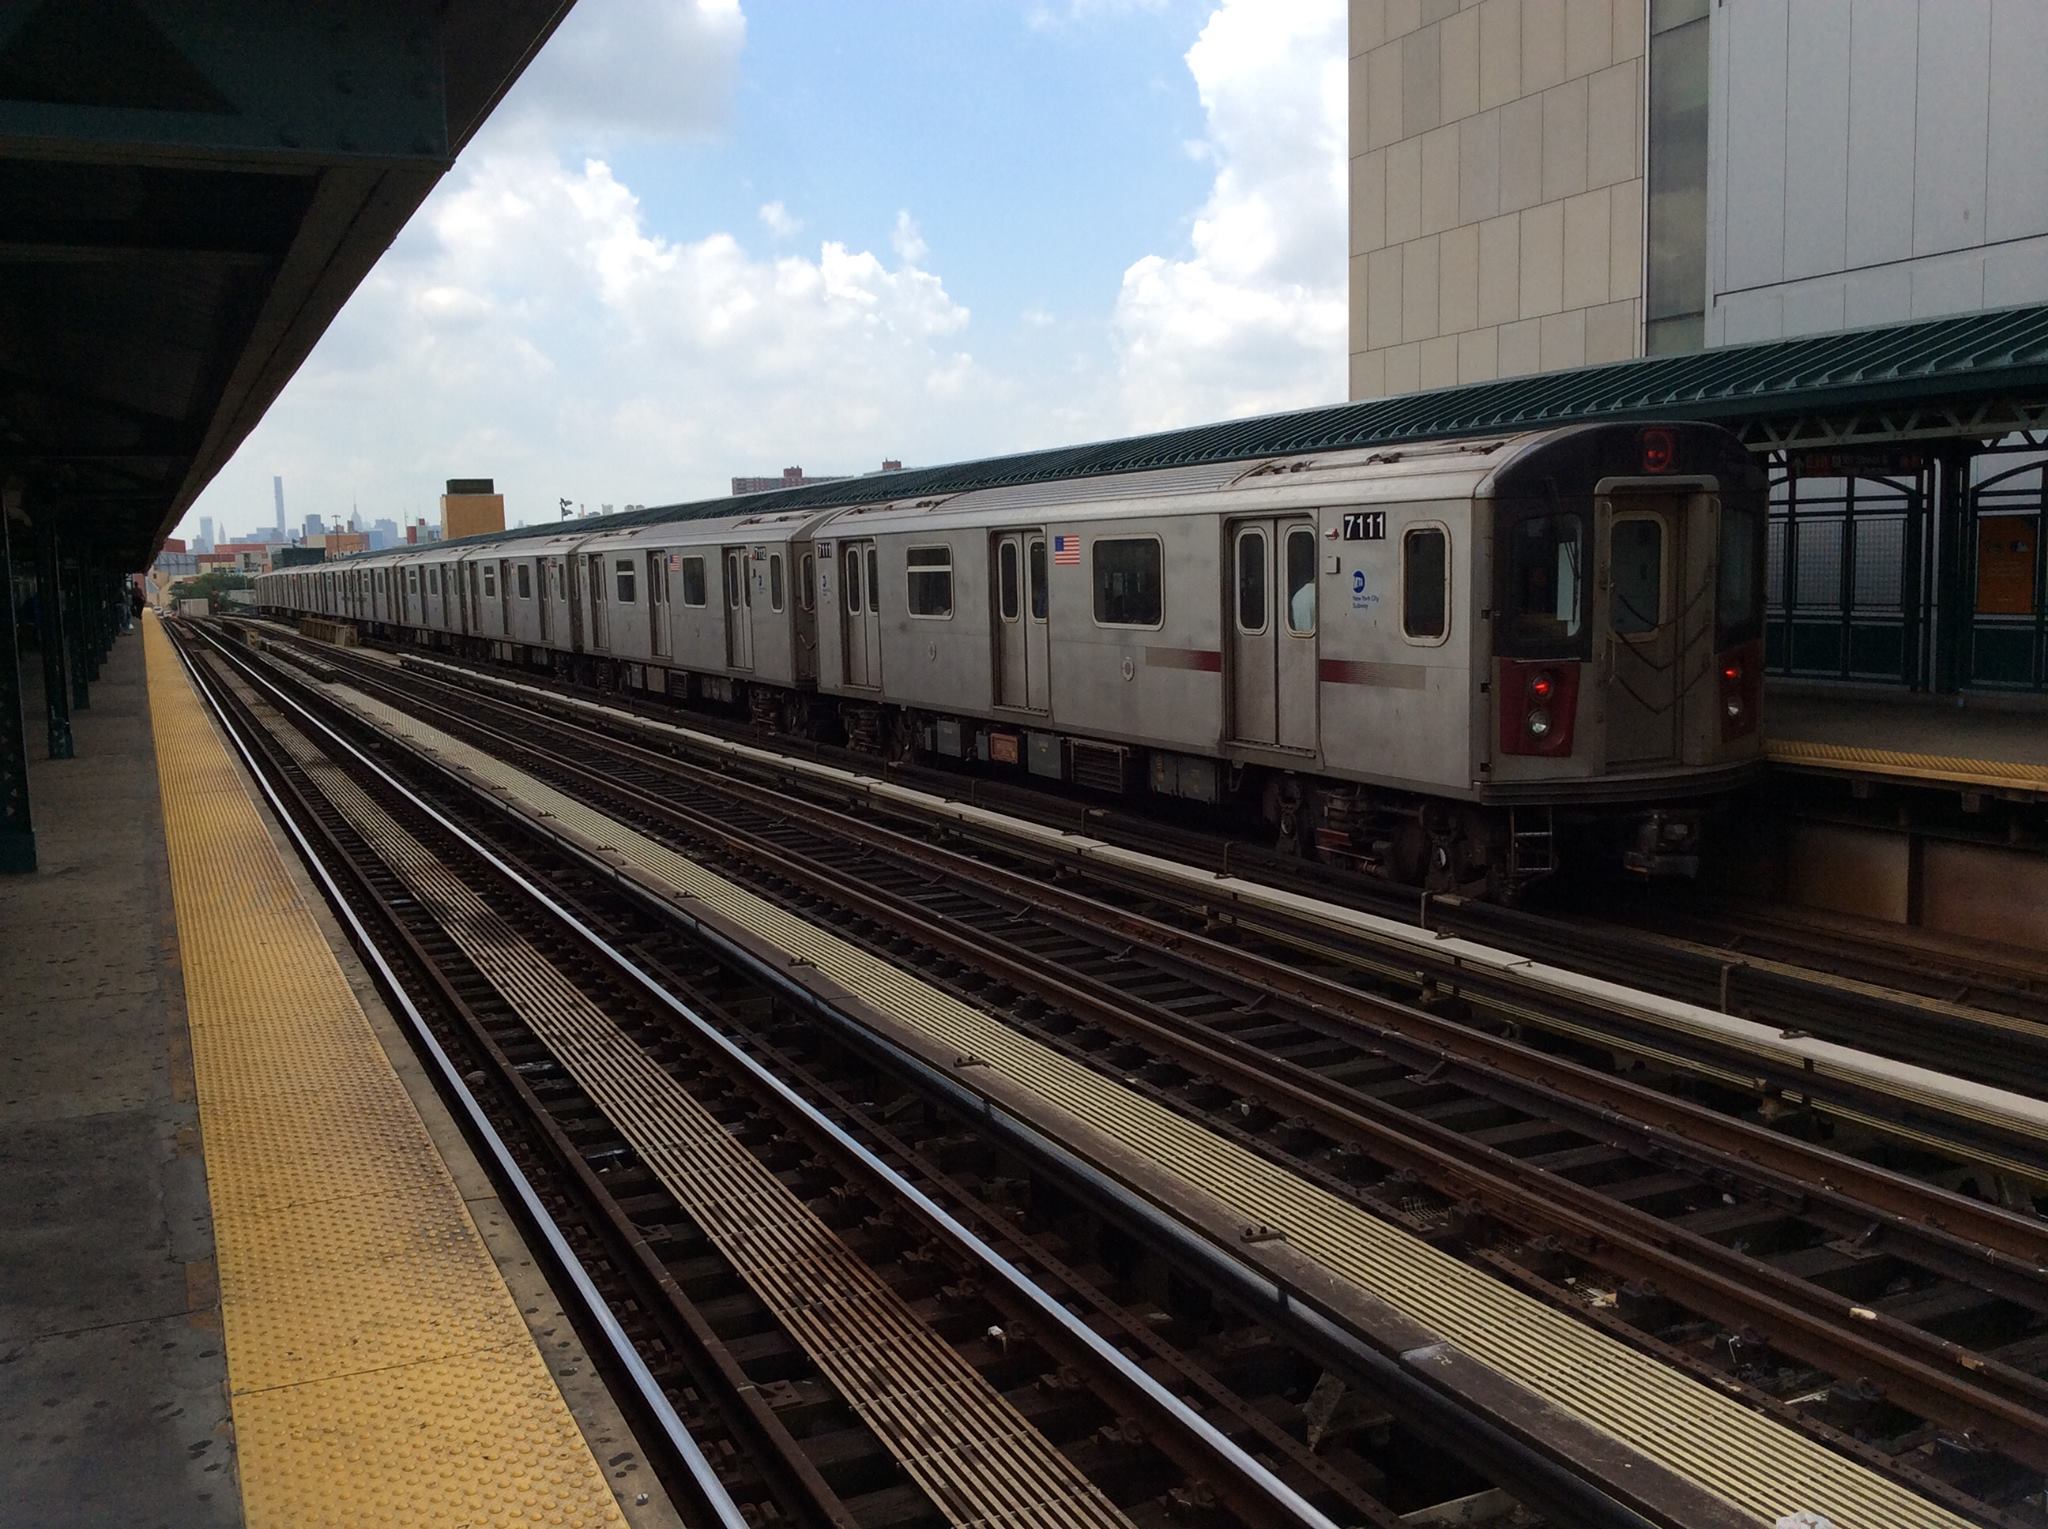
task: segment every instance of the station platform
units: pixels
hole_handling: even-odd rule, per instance
[[[172,1526],[454,1524],[666,1527],[679,1522],[518,1232],[298,865],[287,855],[152,617],[117,642],[87,709],[74,715],[75,760],[30,762],[42,870],[0,881],[0,1203],[0,1421],[0,1520],[45,1526],[132,1523]]]
[[[1959,697],[1863,688],[1848,689],[1775,681],[1767,683],[1764,708],[1767,756],[1775,768],[1990,794],[2019,800],[2048,801],[2048,699],[2029,696]]]

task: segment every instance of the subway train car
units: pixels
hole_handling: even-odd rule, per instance
[[[579,681],[743,708],[764,727],[843,739],[879,755],[964,760],[1097,793],[1170,798],[1265,821],[1284,848],[1407,883],[1509,897],[1572,854],[1612,861],[1640,876],[1695,872],[1706,810],[1759,764],[1764,476],[1732,435],[1697,423],[1586,426],[839,503],[778,506],[776,494],[678,508],[662,516],[417,547],[262,577],[260,603],[281,616],[313,612],[359,621],[377,635],[560,672]]]

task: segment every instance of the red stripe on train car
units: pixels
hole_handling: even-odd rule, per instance
[[[1145,663],[1147,667],[1154,667],[1220,673],[1223,666],[1223,653],[1219,650],[1180,648],[1150,647],[1145,650]]]

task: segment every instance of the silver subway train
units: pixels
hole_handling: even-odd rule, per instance
[[[388,638],[554,672],[587,683],[743,708],[764,728],[843,739],[877,755],[957,758],[1109,794],[1151,794],[1263,817],[1283,847],[1407,883],[1509,896],[1571,853],[1610,857],[1639,875],[1696,871],[1705,809],[1759,765],[1764,477],[1734,437],[1710,425],[1592,425],[832,504],[768,493],[650,516],[411,547],[260,576],[259,604],[275,614],[336,617]]]

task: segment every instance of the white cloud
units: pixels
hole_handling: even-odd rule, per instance
[[[588,503],[662,503],[720,493],[727,477],[800,463],[823,472],[861,470],[889,457],[932,463],[1341,398],[1345,344],[1344,15],[1336,0],[1222,0],[1186,57],[1206,117],[1201,149],[1214,177],[1181,248],[1095,272],[1098,323],[1085,323],[1086,298],[1025,306],[1004,333],[973,343],[972,315],[953,293],[975,273],[934,271],[933,252],[908,207],[896,210],[885,251],[816,236],[779,200],[756,210],[773,250],[751,255],[747,229],[662,238],[607,155],[567,147],[658,133],[676,137],[717,133],[731,96],[746,24],[731,0],[622,0],[577,8],[492,124],[400,237],[197,509],[237,530],[270,520],[269,475],[283,472],[293,515],[430,513],[444,477],[494,475],[516,520],[551,517],[557,495]]]
[[[891,239],[893,249],[905,264],[913,267],[921,265],[929,254],[929,249],[916,222],[907,209],[898,209]]]
[[[803,228],[802,220],[789,213],[784,204],[778,200],[763,204],[758,210],[758,217],[774,239],[781,241],[789,239]]]
[[[238,529],[267,513],[268,473],[283,471],[294,514],[342,509],[359,496],[366,516],[430,511],[441,478],[494,475],[515,519],[547,518],[556,500],[660,503],[722,492],[726,477],[801,463],[825,472],[871,469],[886,456],[932,461],[1037,443],[1054,424],[1004,380],[983,374],[966,343],[972,315],[920,261],[927,253],[908,214],[898,219],[893,260],[837,241],[757,259],[729,232],[673,241],[649,231],[637,198],[606,163],[503,150],[468,158],[364,284],[318,350],[198,508]]]
[[[1217,167],[1209,196],[1194,218],[1188,254],[1147,256],[1125,271],[1112,322],[1119,358],[1119,385],[1128,425],[1142,430],[1342,399],[1348,314],[1345,211],[1346,49],[1344,6],[1336,0],[1223,0],[1186,56],[1206,116],[1205,152]]]
[[[738,0],[603,0],[574,6],[488,122],[485,141],[548,144],[571,138],[580,143],[605,143],[624,138],[671,140],[707,136],[726,123],[747,28]]]

